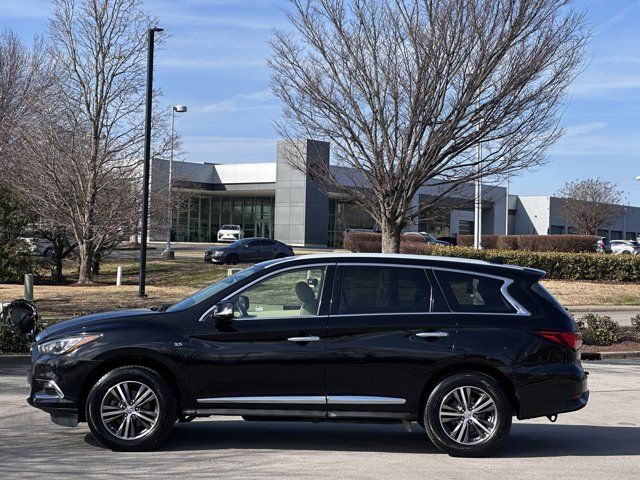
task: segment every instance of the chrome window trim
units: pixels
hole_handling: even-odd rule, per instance
[[[503,282],[500,291],[503,296],[507,301],[516,311],[515,313],[495,312],[470,312],[456,311],[450,307],[451,312],[454,313],[466,315],[494,315],[517,316],[529,316],[532,314],[508,293],[508,287],[514,283],[513,279],[496,275],[476,271],[456,269],[437,267],[429,267],[434,271],[445,271],[470,275],[482,276],[499,280]]]
[[[335,262],[331,262],[329,263],[314,263],[310,265],[298,265],[279,269],[268,273],[255,280],[226,296],[218,302],[227,301],[232,297],[239,294],[248,288],[259,282],[267,279],[271,277],[287,271],[299,269],[310,269],[316,267],[322,267],[335,266]],[[303,316],[279,317],[254,317],[257,319],[264,320],[288,318],[324,318],[328,315],[307,315]],[[216,305],[214,304],[202,314],[198,321],[199,323],[204,321],[206,317],[208,317]],[[253,320],[254,318],[248,319],[244,319],[238,318],[233,321]],[[322,307],[321,303],[322,299],[320,298],[319,309]],[[322,291],[320,296],[322,296]]]

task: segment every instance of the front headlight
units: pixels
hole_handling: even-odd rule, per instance
[[[222,251],[215,251],[213,252],[214,256],[219,256],[223,255],[224,252]]]
[[[98,334],[99,335],[84,335],[72,336],[46,342],[39,345],[39,351],[44,354],[61,355],[73,351],[81,346],[98,339],[102,336]]]

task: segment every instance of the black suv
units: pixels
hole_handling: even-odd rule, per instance
[[[113,450],[142,450],[157,447],[167,436],[174,422],[212,415],[241,415],[247,420],[287,420],[399,422],[418,422],[438,448],[452,455],[475,456],[490,454],[506,440],[514,416],[520,419],[555,415],[584,408],[588,400],[587,377],[580,364],[581,335],[565,309],[538,283],[544,271],[448,258],[400,255],[342,255],[310,255],[260,263],[224,279],[167,308],[135,310],[92,315],[56,324],[38,335],[32,349],[30,404],[51,414],[52,421],[69,427],[86,420],[96,439]]]

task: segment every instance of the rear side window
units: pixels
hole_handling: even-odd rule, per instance
[[[431,311],[432,299],[432,291],[425,270],[416,268],[387,267],[367,266],[350,266],[341,268],[342,280],[339,312],[344,315],[355,314],[384,313],[415,313]]]
[[[516,311],[503,295],[501,289],[504,283],[502,279],[475,274],[471,272],[466,273],[434,270],[447,301],[452,311],[463,313],[515,313]]]

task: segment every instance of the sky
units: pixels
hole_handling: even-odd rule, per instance
[[[270,72],[265,63],[270,53],[266,43],[275,28],[286,27],[287,23],[281,8],[286,7],[286,0],[146,0],[143,7],[156,16],[168,35],[164,46],[156,52],[155,86],[162,90],[168,116],[172,104],[188,105],[188,112],[176,115],[176,130],[181,135],[184,160],[217,163],[274,161],[277,136],[272,123],[280,117],[280,105],[269,89]],[[547,164],[512,180],[511,192],[520,195],[549,195],[558,191],[565,182],[578,179],[601,177],[614,182],[624,191],[630,204],[640,205],[640,182],[634,180],[640,173],[640,1],[606,0],[574,0],[575,7],[585,12],[588,25],[592,32],[582,71],[569,90],[562,118],[566,135],[549,150]],[[29,43],[35,34],[46,34],[51,5],[50,0],[0,0],[0,29],[11,28]]]

